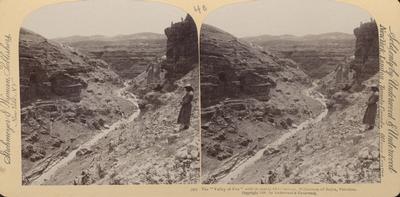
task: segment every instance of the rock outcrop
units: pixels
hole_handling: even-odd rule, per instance
[[[190,71],[199,65],[198,56],[198,41],[197,28],[191,16],[187,15],[183,21],[176,23],[172,23],[171,26],[165,29],[165,34],[167,37],[167,45],[166,60],[161,67],[167,71],[166,75],[166,79],[173,82],[174,81],[181,78]]]
[[[38,99],[47,99],[58,96],[62,96],[71,100],[72,101],[79,101],[81,89],[86,87],[86,82],[79,76],[92,71],[94,67],[89,65],[85,59],[79,57],[71,58],[73,56],[77,56],[72,52],[62,51],[59,46],[51,43],[44,38],[34,33],[24,29],[21,30],[20,48],[19,52],[20,56],[20,76],[21,98],[21,102],[23,106],[31,101]]]
[[[359,28],[354,29],[354,33],[356,37],[355,53],[354,54],[355,58],[349,67],[355,71],[355,80],[359,83],[371,77],[376,74],[379,70],[379,42],[377,25],[375,21],[373,21],[366,23],[362,23]]]
[[[203,25],[201,31],[200,53],[201,55],[201,84],[202,106],[206,107],[217,103],[225,98],[236,98],[242,95],[247,95],[267,102],[270,89],[277,85],[271,74],[283,68],[276,62],[277,58],[270,55],[263,51],[254,48],[233,36],[214,27],[207,25]]]

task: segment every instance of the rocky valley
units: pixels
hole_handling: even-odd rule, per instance
[[[136,48],[148,53],[144,55],[135,54],[139,57],[150,58],[140,74],[121,76],[112,63],[87,53],[68,45],[48,40],[34,33],[24,29],[21,30],[20,48],[21,93],[23,106],[22,112],[23,138],[22,148],[24,184],[41,185],[84,185],[99,184],[108,185],[194,183],[199,182],[200,160],[199,104],[197,33],[194,22],[188,14],[185,20],[174,24],[166,29],[166,37],[161,45],[165,46],[164,51],[153,53],[155,48],[151,44]],[[192,84],[194,95],[190,129],[180,130],[176,123],[181,100],[185,92],[183,86],[188,83]],[[136,69],[144,65],[144,61],[126,64]],[[125,50],[134,53],[130,49]]]
[[[89,58],[70,48],[48,40],[41,36],[25,29],[21,29],[20,36],[20,79],[21,101],[22,140],[23,144],[22,151],[24,182],[28,183],[42,173],[47,167],[52,165],[61,157],[76,148],[98,132],[107,127],[113,122],[138,110],[135,106],[116,95],[114,90],[123,87],[122,82],[115,73],[107,69],[107,64],[101,61]]]
[[[379,139],[377,126],[370,130],[366,130],[362,122],[368,98],[371,93],[370,86],[378,83],[378,39],[376,23],[372,22],[360,24],[354,31],[356,39],[352,47],[347,47],[346,44],[333,47],[324,44],[325,50],[348,51],[354,48],[354,58],[340,58],[327,70],[319,64],[315,66],[307,63],[318,74],[321,70],[321,75],[309,77],[310,73],[301,65],[308,61],[313,63],[314,56],[301,55],[305,61],[298,61],[278,53],[285,50],[286,41],[273,41],[272,46],[257,46],[258,39],[252,43],[239,39],[220,29],[204,24],[201,33],[201,47],[202,143],[202,183],[245,183],[249,184],[300,183],[372,183],[380,181],[379,156]],[[338,53],[326,53],[315,57],[329,56],[324,59],[335,59]],[[262,49],[276,46],[274,51]],[[301,49],[296,49],[298,54],[302,53]]]
[[[250,157],[267,144],[272,143],[289,130],[302,122],[319,114],[323,108],[322,104],[317,103],[311,98],[303,95],[303,90],[312,86],[312,82],[302,70],[298,69],[298,65],[289,59],[282,59],[272,54],[251,45],[217,28],[204,24],[201,31],[201,68],[202,134],[202,181],[206,183],[212,183],[216,182],[241,163]]]

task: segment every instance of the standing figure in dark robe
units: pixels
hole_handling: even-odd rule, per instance
[[[377,112],[377,103],[379,99],[379,90],[377,85],[372,85],[374,86],[371,86],[372,93],[366,103],[367,104],[367,108],[365,112],[363,120],[363,124],[367,125],[367,130],[369,130],[373,129],[375,125],[375,121]]]
[[[194,91],[191,85],[189,84],[188,84],[184,86],[186,93],[182,100],[181,104],[181,108],[179,114],[177,123],[183,126],[180,130],[184,130],[189,128],[190,122],[191,113],[192,109],[192,105],[191,103],[193,99],[193,91]]]

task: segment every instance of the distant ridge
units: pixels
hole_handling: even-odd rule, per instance
[[[246,40],[252,42],[266,41],[279,40],[301,41],[314,40],[334,40],[341,39],[339,40],[348,39],[355,39],[354,35],[352,34],[345,33],[339,32],[329,32],[331,33],[315,34],[311,34],[302,36],[298,36],[286,34],[282,35],[268,35],[268,34],[257,36],[246,37],[242,37],[243,40]]]
[[[125,35],[109,36],[100,35],[84,36],[77,35],[73,36],[57,38],[53,39],[52,40],[63,43],[68,43],[86,41],[113,41],[132,40],[153,39],[166,39],[165,35],[163,34],[148,32],[140,32],[142,33],[129,34]]]

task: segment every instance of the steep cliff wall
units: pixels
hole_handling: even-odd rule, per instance
[[[198,66],[198,41],[197,30],[196,25],[190,15],[187,15],[183,21],[176,23],[171,24],[171,26],[165,29],[165,33],[167,37],[167,47],[166,58],[167,58],[162,67],[164,69],[167,71],[166,78],[172,81],[176,80],[182,77],[194,68]]]
[[[136,94],[139,98],[144,99],[145,94],[152,92],[153,90],[167,92],[174,92],[178,86],[176,82],[188,73],[199,66],[198,53],[198,41],[196,25],[190,15],[187,15],[185,19],[176,23],[171,22],[171,26],[166,28],[165,32],[167,39],[167,49],[162,56],[155,58],[152,62],[148,64],[145,70],[132,81],[132,86],[130,90]]]
[[[355,77],[357,82],[361,82],[367,79],[376,74],[379,70],[379,43],[377,25],[375,21],[371,21],[373,22],[364,23],[354,30],[354,33],[356,37],[355,53],[354,54],[355,58],[349,67],[355,71]]]
[[[272,73],[283,69],[277,62],[277,58],[270,55],[263,51],[258,50],[241,41],[235,37],[212,26],[207,25],[203,25],[201,31],[200,42],[201,46],[200,50],[201,58],[201,82],[202,106],[206,107],[216,103],[228,97],[233,98],[243,95],[251,95],[261,100],[268,100],[268,94],[270,89],[276,85]]]
[[[21,35],[19,52],[20,56],[20,70],[21,102],[23,106],[37,99],[47,99],[57,97],[67,98],[71,101],[79,102],[81,90],[87,88],[89,79],[105,81],[109,81],[116,84],[120,83],[115,73],[106,70],[107,64],[99,60],[91,59],[70,48],[48,40],[41,36],[27,30],[21,28]]]

